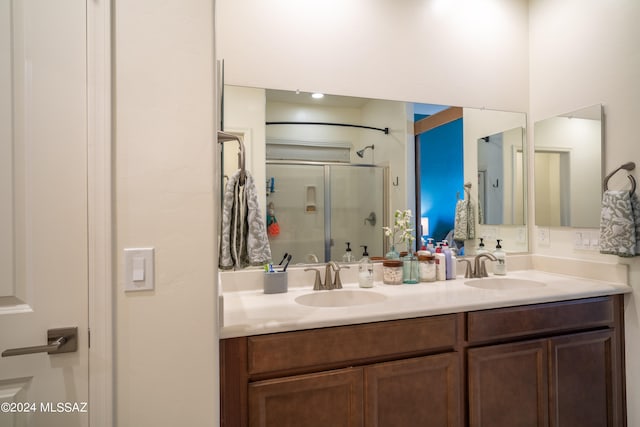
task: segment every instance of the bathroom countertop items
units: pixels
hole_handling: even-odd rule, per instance
[[[225,187],[222,211],[222,221],[220,245],[219,267],[223,269],[230,269],[236,267],[243,268],[251,265],[260,267],[271,260],[271,252],[267,235],[265,221],[259,206],[258,197],[253,178],[247,171],[244,186],[240,182],[241,170],[238,170],[229,178]]]

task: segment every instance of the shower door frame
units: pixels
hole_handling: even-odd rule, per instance
[[[382,226],[388,226],[389,222],[389,167],[372,164],[365,164],[338,162],[306,161],[297,160],[266,160],[266,166],[271,165],[323,166],[323,180],[324,190],[323,194],[324,202],[324,259],[328,261],[331,260],[331,248],[332,244],[331,227],[331,177],[330,170],[332,166],[368,168],[377,168],[381,169],[383,174],[382,197]],[[383,254],[389,251],[388,239],[383,238]]]

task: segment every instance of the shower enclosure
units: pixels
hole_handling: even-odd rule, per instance
[[[371,256],[382,256],[385,252],[385,241],[382,226],[387,224],[388,198],[386,192],[388,177],[387,168],[373,165],[268,160],[266,164],[267,190],[267,209],[273,213],[279,225],[279,234],[269,237],[273,259],[280,259],[286,252],[293,254],[297,262],[314,262],[341,261],[347,247],[346,242],[350,242],[354,259],[359,260],[362,254],[361,246],[366,245]]]

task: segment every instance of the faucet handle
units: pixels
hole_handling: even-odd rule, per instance
[[[457,262],[463,262],[466,264],[465,269],[465,273],[464,278],[472,278],[472,266],[470,260],[465,258],[457,258]]]
[[[320,290],[323,288],[320,276],[320,270],[316,268],[305,268],[304,271],[315,271],[315,277],[313,290]]]
[[[488,273],[486,267],[486,261],[484,260],[482,261],[481,262],[481,266],[479,274],[479,277],[488,277]]]
[[[347,269],[351,268],[348,266],[344,265],[341,267],[336,263],[333,264],[338,268],[335,271],[333,286],[334,289],[341,289],[343,288],[340,276],[340,271],[342,268]]]

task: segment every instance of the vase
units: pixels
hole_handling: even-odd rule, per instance
[[[419,282],[419,263],[417,257],[413,254],[409,252],[403,259],[403,283],[408,284],[415,284]]]
[[[392,245],[390,251],[386,253],[385,258],[386,259],[392,259],[396,260],[400,259],[400,255],[396,250],[394,245]]]

